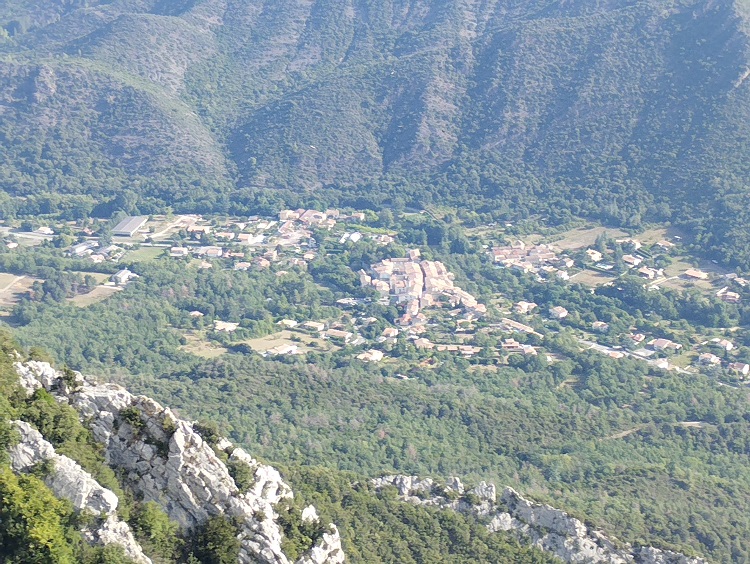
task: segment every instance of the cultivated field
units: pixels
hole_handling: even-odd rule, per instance
[[[0,273],[0,309],[8,309],[16,305],[22,296],[28,292],[34,282],[39,279],[28,276],[21,276],[5,273]]]
[[[563,250],[569,250],[592,246],[600,235],[606,232],[610,237],[616,239],[628,237],[627,233],[618,229],[607,228],[599,226],[600,227],[587,227],[577,228],[563,233],[550,239],[554,240],[554,245]]]
[[[141,248],[128,252],[123,259],[124,261],[143,262],[149,262],[154,260],[163,255],[166,249],[162,247],[141,247]]]
[[[572,283],[578,283],[590,286],[598,286],[613,281],[614,277],[607,275],[603,273],[591,270],[583,270],[571,276],[570,281]]]
[[[193,333],[189,333],[185,335],[187,343],[178,348],[183,351],[200,357],[209,359],[216,358],[228,352],[228,349],[218,344],[207,340],[199,334]]]
[[[68,299],[68,301],[79,307],[85,307],[102,301],[110,297],[121,290],[122,288],[115,286],[105,286],[101,285],[96,287],[91,291],[85,294],[81,294]]]
[[[295,344],[299,347],[299,351],[304,353],[313,350],[324,351],[337,349],[330,341],[304,333],[294,331],[284,330],[264,337],[242,341],[255,351],[260,352],[264,352],[272,348],[282,345],[288,345]],[[299,340],[292,340],[292,336]]]

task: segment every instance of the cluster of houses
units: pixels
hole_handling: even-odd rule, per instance
[[[725,286],[719,290],[715,295],[723,301],[729,303],[736,304],[741,301],[741,295],[737,292],[729,290],[729,286]]]
[[[285,228],[285,223],[275,229],[279,222],[272,220],[266,220],[256,217],[251,217],[246,221],[228,223],[225,231],[215,230],[213,226],[205,224],[194,224],[188,227],[187,231],[193,239],[204,242],[210,238],[215,244],[204,245],[174,246],[169,249],[169,255],[173,258],[195,257],[202,260],[201,266],[208,269],[213,265],[206,259],[232,259],[234,270],[246,271],[253,267],[261,269],[269,268],[271,264],[282,261],[290,266],[305,268],[317,255],[317,244],[312,237],[312,233],[298,224],[292,230]]]
[[[112,245],[102,248],[97,240],[89,240],[73,245],[67,250],[68,256],[75,258],[86,258],[96,264],[109,261],[114,262],[119,261],[125,253],[125,249],[116,245]]]
[[[641,277],[647,280],[655,280],[664,277],[664,271],[660,268],[655,268],[645,265],[644,261],[648,258],[648,254],[641,250],[643,245],[640,241],[628,238],[629,239],[619,239],[615,242],[625,245],[632,252],[621,255],[622,261],[625,266],[635,272]],[[615,265],[605,260],[609,257],[597,249],[589,248],[585,250],[585,258],[590,262],[594,264],[598,270],[610,271],[613,270]],[[668,245],[675,246],[666,240],[656,244],[660,246]]]
[[[405,311],[398,323],[403,326],[422,324],[427,320],[421,309],[448,304],[452,307],[462,307],[466,315],[474,318],[486,313],[486,305],[478,303],[474,296],[454,284],[454,275],[450,273],[442,262],[436,261],[421,260],[420,250],[414,249],[409,251],[408,257],[387,259],[372,265],[368,271],[359,270],[360,282],[363,287],[371,287],[380,292],[383,299],[397,305],[403,305]]]
[[[346,215],[335,209],[324,211],[299,209],[295,210],[282,210],[279,214],[279,220],[268,219],[252,216],[242,221],[230,221],[220,228],[208,223],[199,216],[185,229],[193,241],[205,243],[201,245],[192,244],[170,247],[169,254],[172,258],[197,257],[203,259],[235,259],[234,270],[247,270],[253,267],[264,269],[281,260],[290,265],[305,268],[317,255],[317,245],[313,237],[312,228],[331,230],[339,221],[361,221],[365,219],[364,213],[356,212]],[[362,233],[354,231],[341,235],[340,244],[349,241],[356,243],[364,237]],[[387,244],[393,241],[393,236],[379,234],[370,236],[380,244]],[[205,263],[204,267],[209,268],[211,263]]]
[[[426,350],[435,350],[439,352],[448,352],[457,353],[466,358],[469,358],[483,350],[479,347],[470,345],[456,344],[442,344],[432,343],[429,339],[423,338],[419,338],[414,341],[415,348]]]
[[[544,244],[527,246],[523,241],[517,240],[506,246],[498,246],[491,249],[492,260],[499,265],[526,273],[544,274],[566,280],[570,278],[567,270],[575,265],[575,261],[567,255],[559,255],[559,250],[552,245]]]
[[[704,351],[697,357],[697,365],[719,367],[725,364],[721,357],[709,351]],[[734,343],[727,339],[717,337],[701,344],[713,349],[726,353],[735,349]],[[750,365],[742,362],[728,362],[725,367],[730,371],[738,375],[739,379],[744,379],[750,372]]]
[[[710,349],[699,353],[695,361],[696,366],[711,367],[720,367],[725,364],[728,370],[737,374],[743,380],[750,372],[750,365],[742,362],[724,362],[721,356],[710,350],[728,353],[736,348],[733,342],[725,338],[716,337],[700,344]],[[656,352],[668,352],[677,353],[683,349],[683,345],[666,338],[655,338],[646,343],[652,350],[643,349],[633,352],[638,356],[647,357]],[[654,361],[655,366],[668,370],[674,368],[667,359],[662,358]],[[632,335],[633,340],[637,343],[644,341],[645,337],[641,334]]]
[[[343,215],[338,209],[330,209],[323,212],[315,210],[296,209],[298,210],[282,210],[279,214],[279,221],[282,222],[282,230],[286,224],[290,224],[289,229],[294,222],[300,223],[308,227],[315,227],[330,230],[336,225],[337,220],[364,221],[366,215],[362,212],[355,212],[349,215]]]

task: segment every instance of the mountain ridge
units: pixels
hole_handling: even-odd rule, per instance
[[[8,151],[0,183],[11,194],[63,191],[109,197],[126,188],[140,195],[143,210],[166,203],[188,210],[207,200],[210,207],[229,190],[278,192],[287,200],[302,189],[312,197],[352,198],[365,193],[371,206],[391,205],[398,197],[417,203],[435,192],[452,204],[480,208],[515,199],[535,213],[559,209],[637,228],[646,220],[668,220],[693,227],[700,243],[724,260],[748,261],[750,242],[741,231],[745,218],[735,201],[746,193],[739,179],[746,173],[750,84],[741,78],[750,66],[747,37],[748,7],[740,1],[722,3],[693,0],[610,1],[595,4],[536,2],[391,1],[375,5],[364,0],[294,2],[119,2],[67,8],[7,0],[0,23],[6,30],[3,90],[17,91],[27,79],[7,67],[45,64],[56,73],[75,62],[109,70],[107,77],[83,71],[76,88],[61,77],[61,88],[46,98],[4,101],[2,108],[12,130],[0,138]],[[61,136],[62,129],[35,123],[40,112],[66,123],[67,140],[50,146],[54,158],[32,149],[40,138]],[[79,178],[59,178],[65,160],[78,161]],[[69,114],[82,98],[95,112]],[[99,162],[104,175],[87,177],[86,172]],[[35,132],[35,137],[16,136],[22,126]],[[110,106],[94,100],[108,94]],[[10,21],[12,5],[21,16]]]

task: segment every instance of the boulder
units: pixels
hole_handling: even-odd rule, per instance
[[[309,505],[303,509],[301,513],[301,521],[304,523],[310,523],[314,524],[319,522],[319,517],[316,509],[313,505]]]

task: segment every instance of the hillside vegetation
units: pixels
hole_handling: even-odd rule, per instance
[[[362,554],[362,561],[433,562],[435,551],[445,553],[442,534],[461,523],[443,522],[434,542],[412,537],[408,530],[431,531],[423,517],[346,485],[385,473],[427,476],[444,480],[457,475],[469,485],[489,480],[564,510],[623,541],[705,556],[713,562],[744,562],[750,558],[750,411],[746,381],[726,380],[720,370],[664,371],[636,357],[611,358],[581,345],[583,332],[597,320],[606,320],[611,330],[600,341],[631,350],[631,329],[679,340],[687,348],[727,329],[741,361],[750,362],[749,301],[731,305],[691,290],[648,292],[640,279],[624,276],[617,285],[592,288],[559,280],[540,282],[537,277],[499,268],[450,227],[441,234],[427,215],[413,214],[414,227],[399,223],[399,241],[440,237],[444,244],[422,247],[423,256],[443,259],[461,285],[484,302],[534,300],[542,312],[559,305],[571,311],[565,322],[518,316],[541,332],[537,335],[511,335],[542,348],[539,355],[498,358],[492,352],[508,334],[491,333],[492,317],[480,320],[472,340],[452,337],[455,320],[444,329],[430,326],[425,334],[435,342],[467,342],[486,349],[471,358],[417,348],[403,327],[394,343],[372,343],[400,317],[395,306],[363,301],[359,307],[336,311],[338,297],[363,295],[354,269],[406,253],[399,244],[380,247],[372,240],[335,245],[320,232],[319,256],[304,270],[283,264],[267,269],[196,268],[167,256],[144,263],[125,263],[141,276],[105,301],[80,308],[68,300],[66,290],[86,263],[50,246],[0,251],[0,272],[22,272],[45,280],[13,309],[16,334],[25,346],[43,346],[57,361],[126,384],[133,392],[149,395],[187,417],[215,422],[223,433],[263,459],[288,466],[295,491],[307,492],[326,518],[340,525],[347,555]],[[291,342],[307,349],[306,355],[260,356],[270,345],[255,344],[279,334],[280,320],[324,320],[364,335],[365,344],[335,346],[303,331],[287,332]],[[469,561],[502,562],[512,559],[482,557],[493,541],[477,533],[477,544],[458,543],[454,548]],[[356,356],[371,345],[381,348],[387,355],[381,363],[364,362]],[[214,330],[217,319],[240,323],[232,335]],[[384,523],[385,531],[372,528],[373,520]],[[215,354],[200,355],[196,344]]]
[[[611,0],[600,2],[425,0],[263,0],[258,2],[171,0],[99,3],[4,0],[0,5],[0,187],[14,195],[57,192],[110,197],[128,190],[135,196],[128,211],[152,212],[167,204],[186,211],[251,211],[270,202],[356,203],[361,206],[454,203],[508,219],[537,212],[559,222],[578,214],[636,228],[647,220],[673,221],[691,227],[697,243],[720,259],[748,266],[750,253],[744,180],[750,155],[747,142],[750,112],[747,1]]]
[[[122,467],[107,467],[103,449],[73,407],[41,388],[29,396],[21,386],[13,362],[23,359],[9,334],[3,331],[0,335],[0,518],[0,553],[4,563],[115,564],[134,564],[115,540],[106,546],[91,546],[82,532],[99,518],[87,509],[76,510],[70,501],[55,497],[47,479],[57,464],[49,459],[29,472],[15,472],[9,463],[8,449],[18,444],[19,434],[11,421],[20,419],[30,424],[54,445],[57,452],[70,457],[119,498],[118,515],[129,524],[141,546],[154,563],[237,563],[240,546],[235,525],[223,515],[214,516],[192,530],[182,530],[155,501],[145,501],[126,485],[119,482],[126,475]],[[367,482],[361,477],[316,469],[291,468],[286,471],[303,490],[296,498],[297,508],[278,506],[277,510],[283,513],[283,545],[288,554],[298,555],[310,545],[314,528],[299,519],[299,511],[304,505],[303,500],[319,499],[326,517],[333,516],[344,526],[344,542],[349,562],[495,562],[508,561],[532,564],[553,563],[554,559],[535,548],[522,546],[506,533],[491,534],[483,524],[455,513],[411,506],[361,485]],[[43,354],[37,348],[31,356]],[[254,475],[245,477],[253,484]],[[215,428],[207,423],[203,429]],[[350,484],[357,478],[359,485]]]

